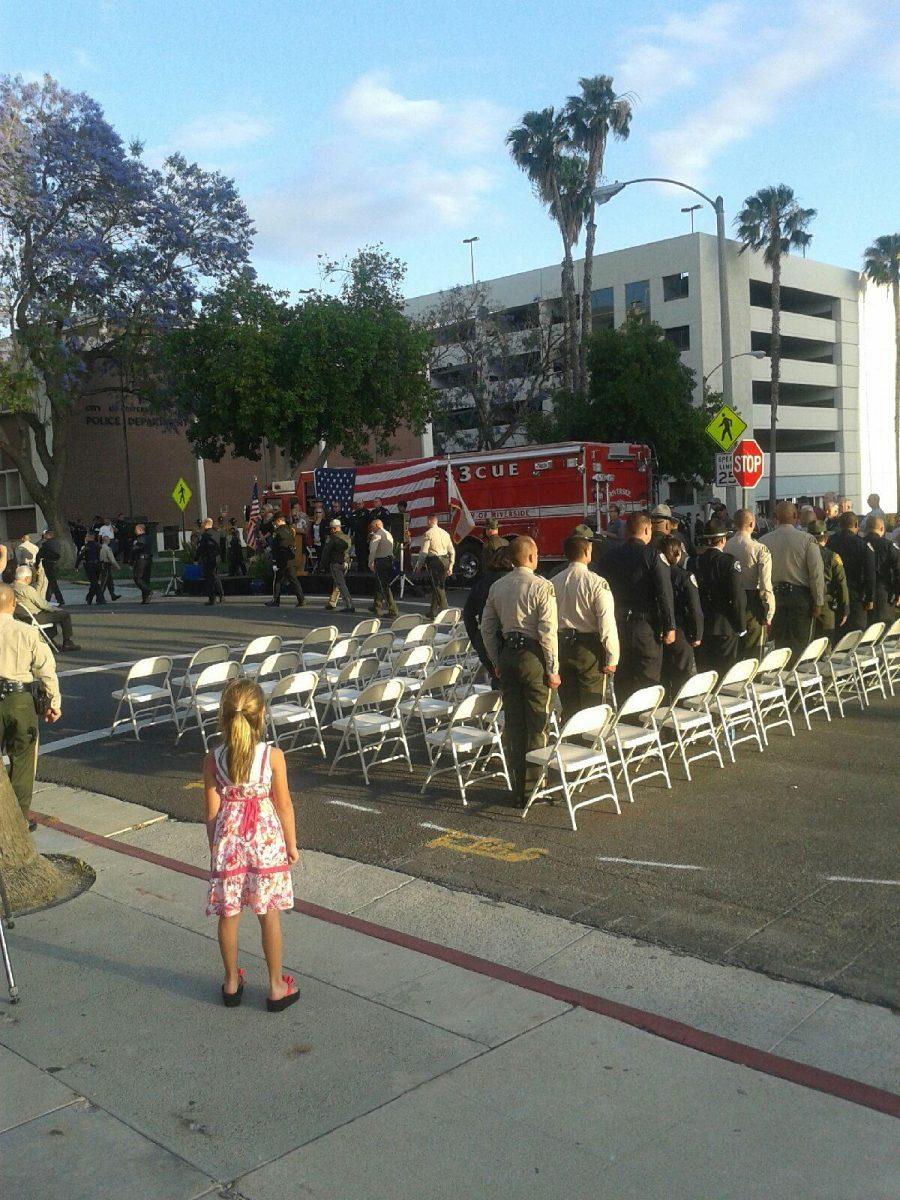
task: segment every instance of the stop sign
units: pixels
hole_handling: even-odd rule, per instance
[[[737,485],[743,488],[750,489],[755,488],[759,483],[763,473],[763,452],[755,439],[744,439],[739,442],[734,449],[732,459],[732,468]]]

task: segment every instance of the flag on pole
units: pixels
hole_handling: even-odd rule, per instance
[[[248,516],[247,532],[245,538],[248,548],[255,551],[259,546],[260,542],[259,531],[260,511],[258,481],[254,479]]]
[[[457,543],[461,542],[476,528],[476,524],[468,507],[460,492],[452,471],[448,471],[448,497],[451,516],[450,521],[450,531],[453,541]]]

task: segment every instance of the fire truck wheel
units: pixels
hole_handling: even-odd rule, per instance
[[[468,585],[477,577],[481,569],[481,547],[479,543],[472,540],[468,540],[463,542],[457,554],[454,572],[455,577],[461,582]]]

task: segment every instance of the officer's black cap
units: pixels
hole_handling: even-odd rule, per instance
[[[704,541],[714,541],[724,537],[728,537],[731,532],[726,523],[715,519],[710,519],[703,527],[703,531],[700,536],[699,540]]]

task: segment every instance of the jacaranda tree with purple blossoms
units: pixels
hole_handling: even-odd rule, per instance
[[[154,349],[161,333],[189,322],[202,292],[246,270],[254,230],[233,181],[216,172],[208,172],[175,153],[156,170],[143,162],[139,142],[126,146],[89,95],[67,91],[47,75],[40,84],[8,76],[0,78],[0,352],[0,407],[11,414],[0,429],[0,447],[12,458],[29,493],[58,535],[69,538],[59,499],[68,463],[68,431],[73,405],[89,393],[100,374],[127,362],[130,388],[139,395],[154,393]]]

